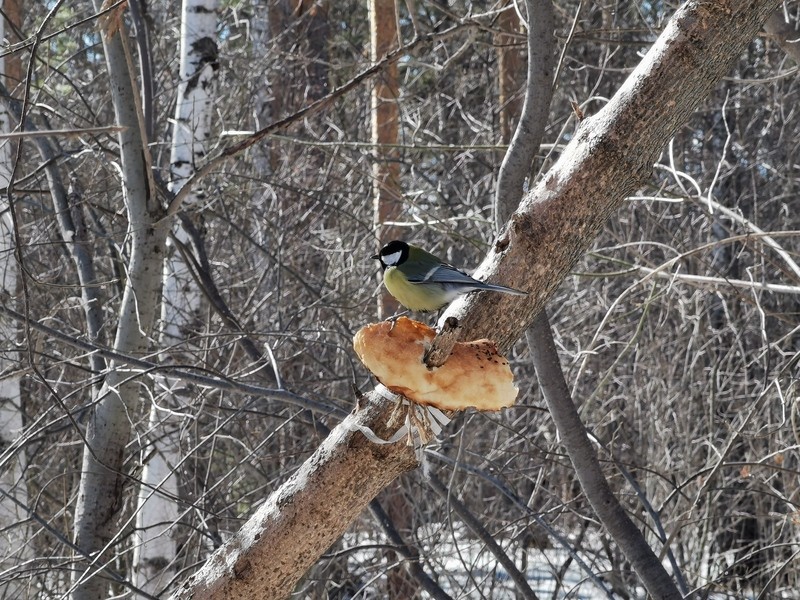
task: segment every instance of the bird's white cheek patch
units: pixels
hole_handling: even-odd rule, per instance
[[[383,262],[387,265],[393,266],[397,264],[401,256],[402,252],[399,251],[394,253],[386,255],[382,257]]]

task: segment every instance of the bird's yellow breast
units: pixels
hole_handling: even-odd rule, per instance
[[[396,267],[388,267],[384,273],[384,282],[387,289],[392,296],[400,302],[403,306],[412,311],[427,312],[436,311],[447,303],[447,299],[441,298],[431,290],[427,289],[425,285],[420,285],[409,283]]]

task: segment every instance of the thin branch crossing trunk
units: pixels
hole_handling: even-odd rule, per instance
[[[183,387],[184,383],[175,378],[159,375],[155,377],[159,401],[151,404],[147,431],[153,442],[142,453],[150,458],[144,465],[138,499],[136,522],[137,542],[134,551],[134,581],[137,586],[152,594],[160,593],[172,578],[178,543],[176,526],[179,511],[176,502],[179,487],[175,470],[181,459],[179,434],[182,420],[178,415],[179,405],[172,390]],[[184,0],[181,13],[180,70],[181,83],[179,87],[170,163],[171,178],[168,189],[175,194],[195,172],[195,166],[204,160],[207,150],[213,106],[213,83],[218,66],[216,37],[217,19],[217,0]],[[188,344],[187,335],[197,320],[201,297],[200,291],[182,254],[173,243],[167,243],[168,252],[163,263],[160,346],[178,353]],[[172,234],[179,244],[189,248],[189,236],[180,219],[176,219]],[[186,199],[185,210],[191,211],[201,203],[202,195],[196,189]],[[191,364],[195,360],[191,351],[185,351],[186,363]]]

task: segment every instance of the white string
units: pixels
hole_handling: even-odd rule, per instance
[[[355,421],[355,419],[350,420],[347,426],[350,431],[359,431],[370,441],[378,445],[395,444],[406,436],[409,440],[409,444],[413,445],[418,458],[422,458],[422,451],[425,444],[422,442],[424,435],[414,421],[429,427],[434,437],[438,436],[451,419],[435,406],[428,406],[411,403],[405,398],[392,392],[382,384],[378,384],[375,389],[376,393],[386,399],[396,402],[406,410],[405,424],[400,427],[390,438],[384,439],[379,436],[370,428]]]

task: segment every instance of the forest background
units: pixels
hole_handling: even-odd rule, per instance
[[[543,272],[555,350],[603,477],[671,582],[660,591],[595,503],[584,477],[576,477],[570,437],[554,423],[534,345],[504,328],[515,307],[496,316],[520,391],[517,406],[499,413],[461,412],[423,452],[409,449],[373,485],[380,494],[350,508],[356,519],[305,513],[287,534],[300,547],[323,529],[332,541],[281,572],[282,554],[237,561],[220,579],[248,581],[253,574],[281,570],[280,588],[301,598],[552,597],[581,593],[611,598],[704,596],[790,598],[800,589],[798,486],[798,215],[798,24],[798,3],[527,2],[343,1],[30,2],[3,2],[2,172],[2,384],[0,410],[0,598],[167,597],[217,553],[222,557],[259,507],[278,507],[335,439],[334,432],[374,383],[351,349],[355,330],[395,310],[369,257],[388,239],[405,238],[460,266],[477,266],[507,232],[508,208],[496,200],[504,159],[527,93],[541,112],[536,154],[512,194],[535,193],[547,172],[601,122],[596,118],[625,88],[671,26],[699,48],[691,66],[677,65],[673,77],[687,79],[685,116],[668,114],[685,99],[664,81],[661,95],[647,98],[650,111],[676,124],[641,157],[612,153],[608,164],[648,163],[596,233],[587,234],[565,276]],[[703,52],[702,32],[740,12],[751,27],[720,28],[716,40],[730,36],[730,58]],[[343,502],[308,483],[321,505]],[[207,578],[186,584],[214,589]]]

